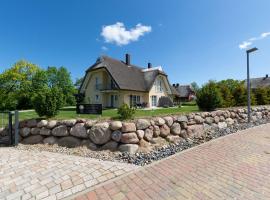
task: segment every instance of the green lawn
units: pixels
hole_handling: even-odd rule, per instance
[[[76,118],[95,119],[99,119],[97,118],[106,119],[116,119],[119,117],[117,113],[117,109],[109,109],[103,110],[103,114],[100,116],[97,115],[83,114],[80,115],[76,114],[75,107],[67,107],[69,108],[65,108],[61,109],[59,113],[54,119],[67,119]],[[147,117],[165,115],[173,114],[177,114],[193,112],[199,112],[198,107],[193,105],[194,106],[184,106],[180,108],[177,107],[173,108],[163,108],[152,110],[144,110],[138,109],[135,114],[135,118],[142,117]],[[21,120],[35,118],[39,118],[35,111],[24,111],[19,113],[19,119]]]

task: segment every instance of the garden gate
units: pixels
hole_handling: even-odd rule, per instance
[[[8,146],[17,145],[18,143],[18,136],[19,126],[18,111],[12,112],[1,112],[0,110],[0,147],[3,146]]]

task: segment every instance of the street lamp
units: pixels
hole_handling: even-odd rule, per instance
[[[246,51],[247,55],[247,86],[248,94],[247,96],[248,100],[247,98],[248,104],[248,123],[250,123],[251,119],[250,114],[251,116],[251,102],[250,95],[251,97],[250,93],[251,95],[250,86],[250,79],[249,64],[249,54],[258,50],[256,47],[254,48],[252,48]]]

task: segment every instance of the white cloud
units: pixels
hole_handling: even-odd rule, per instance
[[[115,24],[104,26],[102,28],[101,36],[103,36],[106,43],[114,43],[120,46],[129,44],[131,42],[136,41],[142,36],[146,33],[147,33],[151,32],[152,28],[151,26],[145,26],[139,23],[135,27],[130,29],[131,30],[127,30],[124,24],[120,22],[118,22]]]
[[[270,36],[270,32],[266,32],[261,34],[261,38],[265,38],[269,36]]]
[[[253,43],[251,42],[245,41],[239,45],[240,50],[241,49],[245,49]]]
[[[103,46],[100,48],[104,51],[107,51],[109,49],[105,46]]]
[[[247,40],[248,41],[243,41],[240,45],[239,43],[239,48],[241,49],[245,49],[249,47],[249,46],[253,44],[254,41],[261,40],[267,38],[269,35],[270,37],[270,32],[263,32],[265,33],[261,33],[259,37],[253,37]]]

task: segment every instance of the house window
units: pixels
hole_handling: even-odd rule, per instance
[[[157,105],[157,96],[151,96],[151,105],[154,107],[158,106]]]
[[[99,100],[99,95],[96,95],[95,97],[95,101],[98,102]]]
[[[99,88],[99,78],[97,77],[95,77],[95,89],[98,90]]]
[[[130,95],[130,106],[133,107],[131,106],[136,106],[136,105],[141,103],[140,100],[140,96],[132,95]]]
[[[162,82],[163,81],[159,80],[159,92],[162,92]]]
[[[156,80],[154,84],[155,86],[155,91],[158,92],[162,92],[163,91],[162,88],[162,78],[161,80],[160,78]]]

